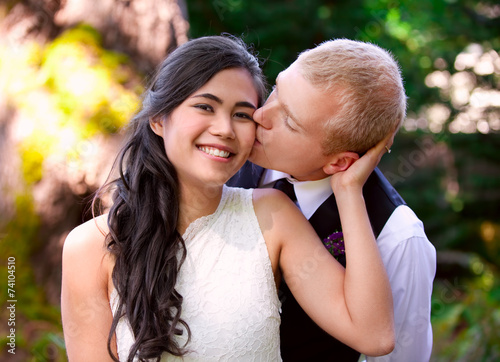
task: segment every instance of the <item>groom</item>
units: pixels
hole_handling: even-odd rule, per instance
[[[264,106],[255,112],[254,118],[257,123],[256,139],[250,159],[228,183],[233,186],[248,187],[274,187],[282,189],[282,178],[290,190],[286,191],[308,219],[322,240],[342,229],[334,196],[330,187],[329,175],[348,169],[360,156],[403,122],[406,109],[406,97],[398,65],[389,53],[372,44],[342,39],[329,41],[301,54],[295,62],[277,77],[275,87]],[[430,321],[430,300],[436,264],[435,249],[426,236],[421,222],[377,168],[364,185],[364,195],[372,226],[392,288],[395,315],[396,347],[390,355],[376,358],[367,357],[367,361],[429,361],[432,347],[432,331]],[[361,354],[331,337],[314,324],[297,303],[283,281],[279,291],[282,302],[281,349],[283,361],[358,361]]]

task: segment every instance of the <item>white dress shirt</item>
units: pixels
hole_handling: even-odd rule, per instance
[[[366,362],[420,362],[429,361],[432,349],[432,328],[430,320],[432,287],[436,269],[436,250],[425,235],[423,224],[409,207],[404,204],[396,208],[384,226],[376,241],[390,281],[394,302],[396,345],[394,351],[386,356],[378,357],[366,357]],[[297,199],[297,204],[308,220],[319,206],[333,193],[330,184],[330,178],[314,181],[300,182],[281,172],[266,169],[259,187],[272,187],[275,181],[286,176],[294,186]]]

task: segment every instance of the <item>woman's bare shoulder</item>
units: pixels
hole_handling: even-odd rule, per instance
[[[61,296],[61,312],[67,350],[71,360],[80,360],[78,356],[100,353],[99,360],[110,360],[106,351],[106,337],[109,332],[113,318],[109,300],[113,286],[111,276],[114,264],[111,254],[107,249],[105,241],[108,230],[106,224],[108,215],[104,215],[86,222],[72,230],[66,238],[63,248]]]
[[[107,254],[107,249],[105,244],[105,240],[109,230],[107,224],[107,214],[92,219],[78,226],[69,233],[65,240],[63,248],[63,254],[65,259],[82,258],[101,258]]]
[[[278,190],[270,188],[263,188],[259,189],[253,189],[253,198],[254,206],[259,207],[268,207],[272,205],[292,205],[292,203],[284,193]]]
[[[265,232],[270,231],[272,239],[287,237],[288,231],[291,230],[290,226],[297,227],[307,222],[296,205],[281,191],[273,189],[255,189],[253,196],[254,209],[262,231]]]
[[[270,188],[264,188],[260,189],[255,189],[253,193],[253,201],[255,210],[258,217],[263,216],[267,217],[271,215],[275,215],[290,216],[290,213],[300,215],[298,208],[293,203],[284,193],[278,190]]]

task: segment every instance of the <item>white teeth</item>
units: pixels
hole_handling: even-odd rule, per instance
[[[207,154],[218,157],[227,158],[230,156],[230,152],[226,151],[211,147],[198,147],[199,149]]]

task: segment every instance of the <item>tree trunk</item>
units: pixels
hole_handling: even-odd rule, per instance
[[[49,43],[63,31],[80,23],[90,24],[102,34],[104,47],[127,54],[142,74],[149,74],[170,51],[187,40],[188,25],[184,0],[68,0],[64,1],[50,0],[29,0],[9,5],[0,4],[0,20],[0,45],[8,52],[14,52],[24,44],[35,41],[40,44]],[[33,268],[37,283],[45,290],[48,301],[56,306],[59,302],[60,288],[61,250],[64,239],[69,231],[88,217],[83,197],[88,196],[104,181],[121,141],[121,136],[117,134],[112,136],[103,136],[91,141],[94,157],[83,164],[83,168],[76,170],[60,163],[54,169],[49,159],[44,161],[42,179],[32,186],[34,206],[41,223],[36,240],[18,240],[30,244]],[[0,89],[0,238],[4,238],[3,228],[15,218],[23,218],[16,211],[15,195],[23,191],[20,155],[17,150],[23,139],[23,126],[37,121],[24,119]]]
[[[177,46],[187,41],[188,24],[187,19],[185,0],[101,0],[97,1],[67,0],[64,7],[55,14],[55,23],[63,27],[73,26],[82,22],[86,22],[100,31],[104,38],[104,43],[107,48],[114,49],[130,55],[141,71],[149,71],[162,61],[166,54]]]

